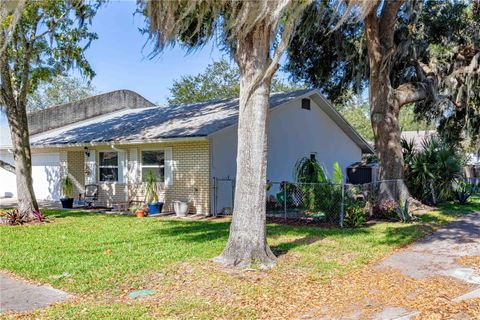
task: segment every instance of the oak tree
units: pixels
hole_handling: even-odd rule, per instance
[[[15,167],[19,213],[27,220],[33,218],[32,212],[38,208],[32,184],[32,169],[27,114],[27,109],[29,94],[35,91],[39,84],[57,75],[65,73],[72,68],[77,68],[87,77],[92,77],[94,73],[83,53],[97,36],[88,30],[88,26],[100,3],[92,3],[81,0],[46,0],[44,1],[23,1],[20,11],[9,8],[9,2],[0,2],[0,12],[4,13],[0,22],[0,48],[5,48],[0,56],[0,105],[6,113],[11,135]]]
[[[222,254],[214,259],[219,263],[230,266],[244,266],[256,263],[265,267],[274,266],[276,258],[267,244],[266,233],[266,211],[267,119],[272,79],[277,69],[281,55],[287,45],[298,17],[309,1],[282,0],[278,1],[250,1],[216,0],[196,1],[182,0],[144,1],[141,10],[145,13],[151,36],[156,43],[157,53],[170,44],[179,43],[190,49],[198,48],[215,37],[230,52],[238,66],[240,74],[237,164],[235,196],[235,204],[228,242]]]
[[[400,140],[400,112],[403,107],[413,103],[418,117],[437,123],[447,123],[445,117],[452,119],[459,125],[461,131],[471,124],[468,130],[478,137],[478,100],[480,84],[479,9],[477,0],[471,3],[460,1],[430,1],[375,0],[366,2],[370,7],[361,19],[347,19],[348,23],[336,25],[331,23],[345,20],[345,16],[355,17],[355,12],[347,8],[340,10],[329,1],[317,1],[306,10],[290,45],[287,70],[294,74],[294,78],[303,79],[312,85],[319,87],[334,100],[345,90],[361,91],[368,88],[370,107],[370,116],[376,150],[380,165],[380,179],[385,180],[395,180],[399,183],[382,185],[385,195],[398,198],[408,196],[408,191],[402,181],[404,165]]]

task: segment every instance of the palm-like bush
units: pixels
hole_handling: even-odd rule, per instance
[[[63,180],[61,186],[61,191],[62,195],[66,198],[71,198],[73,197],[74,187],[73,183],[70,177],[67,175]]]
[[[460,175],[462,164],[462,158],[455,147],[440,140],[439,138],[433,136],[424,139],[420,149],[416,149],[412,141],[402,140],[403,153],[405,164],[405,177],[411,193],[415,198],[427,203],[435,204],[443,200],[451,199],[453,196],[453,183]]]
[[[145,177],[145,197],[148,204],[158,203],[157,185],[157,181],[158,181],[156,176],[152,170],[148,171]]]
[[[324,183],[328,182],[327,176],[323,168],[316,160],[305,157],[303,157],[296,162],[294,172],[294,177],[297,183]]]
[[[335,163],[333,167],[332,178],[329,179],[323,167],[314,159],[305,157],[298,160],[295,166],[294,177],[296,182],[300,184],[298,187],[302,195],[302,202],[305,209],[311,212],[323,212],[327,221],[333,222],[339,218],[339,214],[341,199],[341,184],[343,180],[343,174],[338,163]]]

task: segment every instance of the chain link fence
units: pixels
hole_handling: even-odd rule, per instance
[[[323,221],[329,223],[336,224],[340,223],[343,203],[342,199],[344,195],[344,185],[328,183],[317,184],[313,183],[294,183],[293,182],[269,182],[267,192],[267,216],[276,217],[282,217],[286,219],[302,219]]]
[[[351,206],[358,206],[365,209],[366,218],[393,219],[396,214],[396,209],[400,204],[394,200],[398,196],[403,184],[403,180],[384,180],[375,182],[363,184],[304,183],[297,183],[285,181],[279,182],[267,182],[267,188],[266,209],[267,217],[274,218],[282,218],[288,220],[296,220],[318,222],[332,225],[343,226],[346,213]],[[234,180],[229,183],[222,183],[222,180],[217,180],[214,187],[215,214],[231,214],[233,210]],[[221,194],[226,195],[228,207],[223,208],[221,204]]]

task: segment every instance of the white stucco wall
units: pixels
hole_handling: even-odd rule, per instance
[[[330,175],[333,164],[338,161],[345,175],[347,165],[361,160],[362,152],[358,145],[354,143],[334,121],[329,117],[311,99],[311,110],[301,109],[301,100],[297,99],[289,103],[278,107],[270,112],[268,135],[268,154],[267,177],[270,181],[293,181],[293,171],[296,161],[300,158],[315,153],[317,161],[324,166]],[[212,154],[212,177],[235,177],[236,171],[237,127],[235,126],[215,133],[211,138]],[[219,191],[218,208],[229,206],[231,196],[226,184]],[[212,192],[212,203],[214,201]]]
[[[39,153],[32,155],[32,172],[33,184],[36,197],[40,200],[58,200],[60,197],[60,184],[61,178],[60,153]],[[3,169],[0,169],[0,181],[3,181],[0,185],[0,198],[7,197],[17,198],[16,186],[15,175]],[[10,153],[1,151],[0,154],[0,159],[14,165],[13,157]]]

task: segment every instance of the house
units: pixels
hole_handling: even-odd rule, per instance
[[[60,181],[67,173],[74,182],[76,195],[83,193],[85,184],[99,184],[99,204],[109,206],[116,202],[128,201],[142,192],[142,175],[152,169],[159,179],[160,199],[165,201],[165,210],[171,210],[173,200],[187,200],[193,211],[202,214],[213,213],[213,202],[218,210],[231,205],[233,182],[230,188],[219,189],[218,181],[232,181],[236,171],[238,99],[228,99],[187,105],[169,106],[157,106],[132,91],[120,90],[35,112],[29,114],[29,128],[31,136],[34,188],[38,199],[56,200],[60,198]],[[361,159],[363,153],[373,153],[372,149],[317,90],[302,90],[293,92],[272,94],[269,121],[268,179],[272,181],[291,181],[294,165],[299,158],[306,156],[315,158],[328,169],[337,161],[344,170],[348,165]],[[15,197],[16,192],[14,175],[0,168],[1,189],[0,194]],[[5,141],[0,148],[0,159],[13,164],[13,158]]]
[[[422,144],[425,140],[435,136],[437,131],[433,130],[415,130],[413,131],[402,131],[401,134],[401,138],[404,139],[409,142],[413,142],[414,146],[417,148],[421,148]]]

